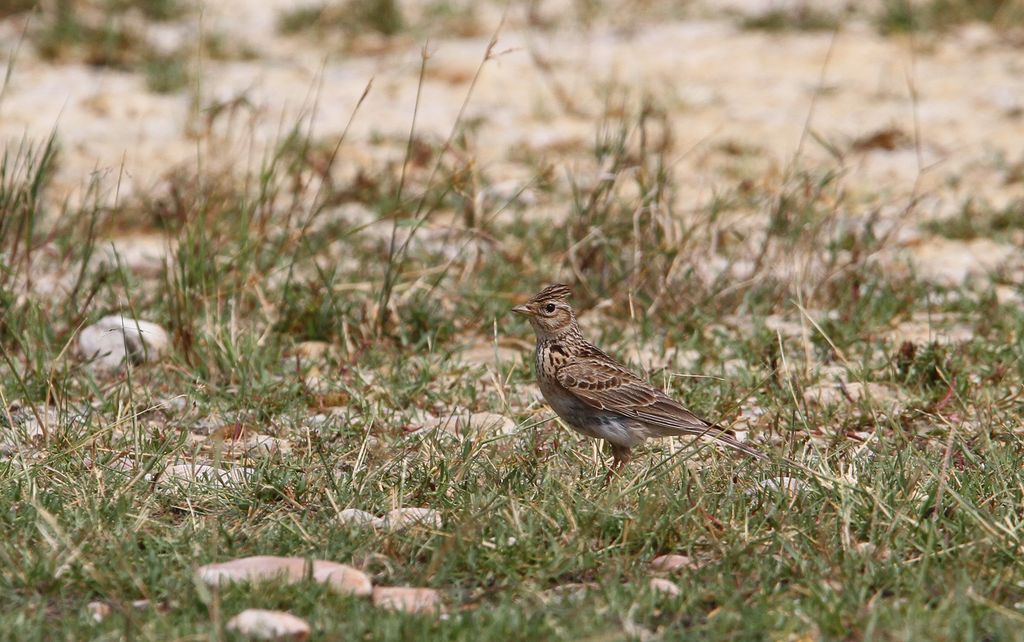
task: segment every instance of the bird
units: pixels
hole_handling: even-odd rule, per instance
[[[589,437],[603,439],[610,444],[614,461],[608,475],[621,471],[632,459],[632,449],[648,438],[680,436],[708,437],[735,450],[758,459],[767,459],[762,452],[737,440],[725,429],[701,418],[624,366],[582,336],[573,307],[567,302],[573,292],[565,284],[554,284],[546,287],[523,304],[511,308],[513,312],[527,317],[536,335],[535,366],[536,380],[545,399],[558,416],[575,431]]]

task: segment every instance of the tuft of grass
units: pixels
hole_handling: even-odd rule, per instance
[[[326,10],[326,5],[309,5],[288,10],[282,13],[278,19],[278,29],[281,33],[288,34],[294,34],[320,27],[320,21]]]
[[[161,93],[165,94],[178,92],[188,86],[191,78],[187,60],[181,52],[164,55],[154,55],[147,57],[144,63],[144,70],[147,88],[156,93]]]
[[[910,0],[884,0],[875,19],[878,29],[883,33],[893,33],[927,31],[940,31],[971,22],[981,22],[990,24],[997,28],[1016,28],[1024,24],[1024,5],[1018,0],[928,0],[924,2],[917,2]]]
[[[174,20],[184,15],[185,5],[173,0],[156,0],[138,3],[114,2],[99,3],[59,0],[43,10],[39,26],[29,33],[41,57],[55,61],[80,60],[90,65],[143,72],[148,89],[160,93],[171,93],[187,87],[190,76],[187,60],[187,52],[163,53],[154,50],[127,15],[131,11],[139,11],[150,20]]]
[[[140,11],[147,19],[158,21],[169,21],[178,19],[185,15],[189,8],[187,3],[180,0],[107,0],[107,7],[114,12],[125,12],[132,9]]]
[[[995,238],[1021,242],[1021,233],[1024,229],[1024,201],[1017,200],[1008,204],[1001,208],[995,208],[971,198],[962,206],[957,215],[946,219],[928,221],[923,227],[928,231],[951,239],[968,240],[980,238]]]
[[[140,63],[145,57],[147,47],[142,37],[131,28],[126,26],[120,14],[107,11],[90,12],[87,18],[81,7],[73,0],[58,0],[51,11],[44,12],[41,26],[33,35],[33,40],[41,56],[46,59],[59,60],[78,58],[91,65],[129,69]]]
[[[790,8],[773,8],[757,14],[744,16],[739,24],[745,29],[768,31],[772,32],[791,31],[828,31],[835,30],[840,23],[840,18],[834,11],[824,10],[811,4],[806,3]]]
[[[348,0],[340,4],[325,4],[299,7],[282,12],[278,20],[278,29],[281,33],[292,34],[308,31],[320,32],[339,31],[350,34],[356,34],[365,29],[387,36],[395,35],[404,29],[405,21],[399,5],[395,0]]]

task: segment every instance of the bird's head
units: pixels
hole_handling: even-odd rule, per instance
[[[560,284],[555,284],[547,287],[523,304],[512,308],[513,312],[527,316],[533,328],[538,339],[554,338],[562,335],[576,327],[576,320],[573,310],[566,300],[571,294],[570,287]]]

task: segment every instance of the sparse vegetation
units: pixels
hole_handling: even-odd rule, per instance
[[[967,240],[981,238],[993,238],[1006,239],[1019,245],[1024,245],[1024,201],[1014,201],[1001,208],[996,208],[972,199],[966,202],[955,217],[931,221],[925,226],[929,231],[951,239]]]
[[[354,34],[366,27],[382,35],[394,35],[403,29],[404,21],[399,5],[393,0],[349,0],[336,4],[329,4],[305,6],[286,11],[279,17],[279,29],[282,33],[291,34],[306,31],[316,31],[321,32],[333,30]]]
[[[910,0],[885,0],[877,17],[878,28],[884,33],[943,30],[955,26],[975,21],[990,24],[996,28],[1019,29],[1024,26],[1024,4],[1017,0],[929,0],[922,2]]]
[[[812,3],[805,3],[789,9],[779,8],[770,9],[762,13],[743,17],[740,24],[745,28],[772,31],[784,31],[788,30],[813,31],[833,30],[840,24],[840,17],[832,10],[823,10],[817,7]]]
[[[118,177],[98,173],[71,199],[54,179],[66,158],[58,136],[7,144],[0,162],[0,559],[0,639],[232,639],[224,623],[245,607],[284,609],[309,621],[317,639],[1015,639],[1020,636],[1023,455],[1024,309],[998,287],[1022,288],[1012,269],[942,284],[906,267],[901,225],[918,225],[920,193],[895,197],[876,192],[853,167],[867,155],[906,151],[917,140],[894,123],[836,146],[807,128],[829,153],[779,161],[762,139],[715,140],[697,153],[669,99],[609,83],[595,109],[591,145],[519,148],[483,163],[478,116],[462,114],[446,140],[413,128],[406,139],[381,134],[358,143],[381,153],[354,160],[353,141],[323,134],[301,118],[249,165],[223,156],[215,133],[232,106],[209,107],[196,162],[168,169],[158,187],[108,199]],[[767,464],[680,442],[649,442],[622,478],[605,487],[603,453],[552,421],[532,382],[527,327],[507,312],[516,299],[557,278],[572,283],[585,332],[709,418],[739,429],[771,455]],[[298,556],[352,563],[381,584],[434,587],[445,595],[444,617],[392,613],[312,582],[210,587],[195,578],[196,566],[248,555]],[[140,72],[155,91],[176,91],[189,81],[185,54],[156,59],[116,18],[92,24],[65,2],[48,24],[55,59],[92,60]],[[103,372],[77,348],[84,327],[117,312],[159,323],[170,336],[165,356]],[[922,231],[957,241],[982,239],[1021,248],[1021,201],[994,207],[981,189],[953,218],[921,222]],[[443,523],[400,530],[359,528],[338,518],[346,507],[375,513],[415,505],[441,511]],[[249,472],[244,482],[167,485],[168,465],[196,461]],[[711,190],[693,186],[677,164],[692,152],[734,174]],[[367,2],[359,24],[386,33],[413,29],[395,3]],[[290,33],[330,27],[332,7],[283,15],[279,28]],[[507,420],[506,430],[474,429],[467,418],[487,413]],[[686,556],[679,569],[654,573],[651,559],[668,553]],[[143,11],[154,19],[175,19],[177,3],[153,2]],[[124,251],[140,238],[157,243],[156,260]],[[651,588],[652,573],[675,582],[678,596]],[[253,435],[281,440],[274,449],[244,446]],[[96,600],[112,611],[97,622],[86,606]]]

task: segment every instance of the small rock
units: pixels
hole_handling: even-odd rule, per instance
[[[165,486],[176,485],[187,485],[196,483],[228,485],[245,483],[252,477],[255,471],[246,467],[237,467],[229,469],[219,469],[211,465],[192,463],[185,463],[181,464],[173,464],[166,467],[157,482]]]
[[[252,639],[269,640],[304,640],[309,636],[310,628],[305,621],[287,612],[261,609],[246,609],[231,619],[227,624],[227,629],[238,633]]]
[[[78,344],[82,356],[89,361],[91,366],[103,370],[114,370],[120,367],[125,360],[134,365],[156,361],[169,347],[169,338],[165,330],[155,323],[128,318],[121,315],[110,315],[85,328],[80,332]]]
[[[110,605],[101,601],[94,601],[87,604],[87,609],[94,622],[100,623],[109,616],[112,612]]]
[[[470,432],[480,434],[486,434],[509,435],[515,432],[516,424],[512,419],[502,414],[487,412],[477,412],[471,414],[465,422],[465,428],[462,432]]]
[[[313,564],[313,579],[320,583],[327,583],[335,592],[345,595],[365,596],[371,594],[373,587],[369,576],[355,568],[344,564],[327,561],[315,560]]]
[[[253,582],[279,579],[288,584],[299,582],[305,578],[307,560],[297,557],[255,556],[232,560],[227,562],[206,565],[197,569],[197,577],[207,585],[214,586],[235,582]],[[333,590],[342,594],[362,596],[371,594],[373,588],[369,577],[361,571],[345,564],[315,559],[312,563],[312,576],[315,581],[328,583]]]
[[[387,528],[386,520],[377,517],[367,512],[358,509],[350,508],[341,511],[338,516],[338,520],[343,524],[352,525],[363,527],[382,528]]]
[[[374,606],[416,614],[438,612],[441,607],[441,594],[434,589],[426,588],[396,587],[377,587],[373,589],[372,598]]]
[[[421,526],[431,528],[442,528],[442,518],[441,513],[433,509],[425,508],[400,508],[390,511],[383,520],[388,530],[395,531],[404,529],[415,526]]]
[[[676,584],[669,580],[662,578],[654,577],[656,578],[650,578],[649,584],[651,589],[657,592],[665,594],[674,597],[679,596],[681,592],[679,588]]]
[[[685,569],[694,568],[694,565],[688,556],[676,554],[668,554],[655,557],[650,563],[650,568],[655,571],[671,573],[681,569]]]
[[[239,449],[246,454],[250,456],[262,456],[271,457],[279,455],[285,455],[291,452],[291,445],[288,440],[262,434],[253,434],[244,436],[241,440],[237,440],[231,449]]]

